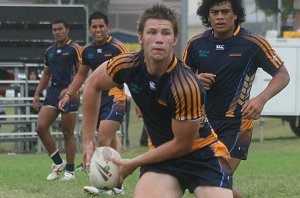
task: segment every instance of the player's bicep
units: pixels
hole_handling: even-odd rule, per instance
[[[113,87],[117,86],[117,84],[113,81],[111,76],[108,75],[107,70],[107,65],[108,61],[107,61],[103,63],[94,71],[92,73],[87,80],[87,86],[92,86],[96,89],[101,90],[107,90]]]
[[[181,121],[173,119],[172,122],[172,130],[174,135],[174,139],[177,141],[183,146],[187,148],[191,148],[192,147],[195,140],[198,136],[198,131],[200,126],[200,122],[199,119],[195,120],[187,120]]]

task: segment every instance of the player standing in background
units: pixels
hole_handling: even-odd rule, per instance
[[[98,11],[91,14],[88,21],[90,32],[93,38],[93,41],[89,43],[83,48],[82,57],[82,64],[81,64],[78,72],[68,90],[68,95],[63,98],[59,103],[59,107],[62,111],[73,96],[76,95],[88,75],[90,68],[93,72],[102,63],[117,55],[127,51],[126,46],[121,42],[108,34],[109,28],[109,22],[107,16]],[[126,112],[126,98],[124,86],[120,84],[120,86],[102,92],[101,101],[101,109],[99,112],[97,125],[94,130],[98,129],[98,142],[99,146],[106,146],[111,147],[121,153],[121,143],[118,134],[116,133],[119,128],[121,123]],[[122,193],[116,189],[116,192]]]
[[[192,38],[187,44],[183,57],[183,61],[196,72],[197,71],[200,79],[207,93],[206,108],[207,116],[210,123],[218,135],[218,137],[227,147],[231,155],[231,167],[234,173],[241,160],[246,160],[253,130],[252,119],[258,119],[266,102],[286,87],[289,82],[289,75],[282,61],[265,39],[258,35],[251,33],[239,25],[245,21],[245,14],[241,0],[203,0],[196,13],[201,17],[203,24],[211,29]],[[256,97],[250,99],[250,92],[258,66],[273,77],[266,88]],[[240,193],[233,187],[234,197],[241,197]]]
[[[231,172],[228,162],[229,153],[224,144],[220,142],[207,121],[204,109],[205,97],[204,91],[197,76],[174,55],[174,47],[178,40],[178,16],[173,10],[161,4],[156,4],[150,8],[146,9],[140,18],[138,26],[138,42],[143,45],[144,50],[134,53],[124,53],[102,64],[88,78],[83,96],[83,118],[82,128],[83,150],[83,159],[87,170],[95,148],[94,141],[95,136],[94,129],[96,125],[100,97],[102,91],[126,83],[133,98],[143,115],[144,122],[147,128],[152,147],[151,151],[147,152],[132,159],[120,160],[112,160],[120,166],[120,183],[138,167],[141,167],[141,175],[134,191],[134,197],[152,198],[165,197],[181,197],[186,188],[197,197],[213,197],[226,198],[232,197],[231,184]]]
[[[75,179],[74,170],[74,164],[76,148],[76,144],[74,134],[74,130],[76,123],[79,104],[79,97],[74,95],[69,105],[65,107],[64,111],[62,113],[58,108],[58,103],[61,98],[66,96],[71,97],[67,92],[67,88],[71,83],[81,61],[81,50],[80,46],[68,37],[69,31],[69,26],[67,22],[59,18],[52,23],[52,31],[55,41],[45,52],[45,65],[42,76],[34,95],[33,106],[35,110],[39,111],[39,113],[36,130],[38,134],[49,154],[53,162],[52,168],[52,172],[48,175],[47,180],[53,180],[57,178],[61,172],[65,170],[63,180],[70,180]],[[55,121],[61,112],[61,127],[64,137],[66,153],[66,163],[61,157],[57,148],[54,140],[49,130],[50,125]],[[46,97],[41,109],[39,103],[41,93],[48,85],[51,80],[51,84],[47,90]]]

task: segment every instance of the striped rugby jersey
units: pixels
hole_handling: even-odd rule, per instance
[[[126,83],[135,102],[142,112],[145,125],[151,140],[152,146],[156,147],[164,143],[173,139],[174,135],[173,135],[171,123],[172,119],[179,120],[198,120],[201,122],[201,126],[199,130],[199,138],[195,141],[193,149],[198,149],[217,141],[216,135],[215,134],[207,121],[204,109],[204,105],[205,93],[198,78],[193,73],[190,69],[174,56],[174,57],[166,72],[161,76],[153,76],[148,73],[144,57],[144,52],[141,51],[137,53],[124,53],[110,60],[107,66],[107,71],[114,81],[119,84]]]
[[[183,61],[194,70],[198,70],[198,73],[212,73],[216,75],[215,81],[210,90],[207,90],[206,107],[207,117],[215,119],[229,117],[241,118],[241,109],[243,104],[249,99],[252,86],[257,68],[261,68],[268,73],[273,76],[283,64],[282,60],[274,51],[268,42],[262,37],[252,33],[238,26],[232,37],[223,40],[214,38],[212,30],[208,30],[201,34],[195,36],[188,42],[183,55]]]

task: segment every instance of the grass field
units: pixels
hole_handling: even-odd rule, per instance
[[[265,119],[264,130],[264,141],[260,143],[261,132],[260,123],[256,121],[253,136],[253,141],[250,148],[248,160],[241,163],[234,177],[234,184],[242,193],[243,197],[248,198],[300,198],[300,139],[295,136],[291,131],[287,123],[283,123],[277,119]],[[27,198],[54,197],[60,198],[67,197],[91,197],[82,191],[82,187],[89,184],[87,177],[83,171],[76,172],[77,179],[73,181],[65,182],[58,180],[49,182],[45,179],[50,169],[51,162],[46,154],[18,154],[12,153],[5,148],[0,156],[0,197],[6,198],[21,197]],[[139,147],[139,141],[142,124],[132,113],[131,118],[131,124],[129,128],[129,132],[131,147],[123,151],[123,158],[130,158],[146,151],[146,147]],[[132,194],[135,184],[138,179],[138,169],[125,181],[124,186],[127,194],[118,197],[132,198]],[[76,164],[79,164],[81,160],[81,154],[76,155]],[[184,198],[194,197],[191,194],[185,193]],[[112,197],[110,196],[100,196],[103,197]]]

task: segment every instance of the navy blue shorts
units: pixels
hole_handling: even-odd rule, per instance
[[[218,136],[218,139],[224,143],[227,147],[230,153],[231,157],[237,158],[242,160],[246,160],[247,158],[248,150],[250,146],[252,136],[252,132],[253,128],[251,120],[243,120],[239,118],[214,119],[209,118],[209,122],[215,131]]]
[[[59,97],[62,90],[68,88],[64,86],[51,86],[47,89],[47,93],[44,103],[43,101],[43,106],[50,106],[60,111],[58,107],[59,99],[60,101]],[[65,108],[65,113],[73,112],[77,112],[79,107],[79,99],[73,100],[75,99],[72,99]]]
[[[141,167],[140,172],[141,177],[145,172],[149,171],[154,172],[168,174],[173,176],[177,179],[181,186],[183,193],[187,188],[191,193],[199,186],[212,186],[225,188],[232,189],[232,172],[229,165],[228,160],[228,156],[226,157],[221,156],[217,157],[214,152],[214,150],[210,145],[183,156],[179,158],[174,159],[159,163],[146,165]]]
[[[116,121],[122,123],[123,121],[124,116],[126,112],[126,101],[112,101],[101,105],[100,111],[99,113],[98,122],[102,121],[103,120],[111,120]]]

